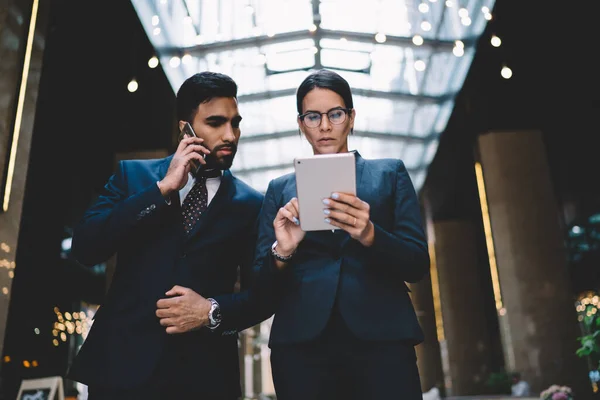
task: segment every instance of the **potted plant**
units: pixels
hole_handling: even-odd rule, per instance
[[[574,400],[574,396],[573,396],[571,388],[566,386],[552,385],[547,389],[543,391],[540,395],[540,400]]]
[[[590,369],[589,376],[592,385],[596,392],[600,378],[600,313],[598,310],[600,300],[597,294],[591,292],[576,302],[576,308],[579,314],[578,319],[581,324],[583,335],[577,339],[581,346],[576,350],[576,354],[580,357],[588,359]]]

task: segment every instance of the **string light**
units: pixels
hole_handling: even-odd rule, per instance
[[[504,65],[501,70],[501,76],[505,79],[509,79],[512,77],[513,73],[511,69],[508,66]]]
[[[138,90],[138,84],[136,80],[134,79],[133,79],[128,83],[127,87],[128,91],[132,93]]]
[[[493,34],[490,40],[490,43],[495,47],[500,47],[501,43],[502,43],[500,38],[498,36],[494,35]]]
[[[52,334],[53,338],[52,341],[54,346],[58,346],[62,343],[66,343],[69,336],[78,335],[82,337],[85,340],[93,322],[92,318],[94,313],[90,311],[86,314],[84,311],[70,313],[68,312],[62,313],[58,307],[54,307],[54,311],[56,315],[56,320],[53,324]]]
[[[159,61],[157,57],[155,55],[148,60],[148,66],[153,69],[157,67],[159,63]]]

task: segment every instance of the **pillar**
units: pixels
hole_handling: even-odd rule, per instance
[[[485,381],[491,371],[491,359],[492,351],[489,330],[487,325],[483,297],[482,280],[477,249],[476,230],[472,221],[464,219],[433,221],[433,237],[444,339],[442,346],[442,356],[446,365],[446,389],[451,396],[475,395],[483,393]]]
[[[533,393],[537,393],[553,384],[575,386],[580,398],[587,398],[589,387],[583,360],[576,357],[578,331],[577,320],[567,267],[564,239],[559,220],[559,211],[553,188],[541,132],[537,131],[488,132],[478,138],[478,150],[481,163],[476,164],[476,168],[496,300],[506,369],[520,372],[525,380],[530,383]]]
[[[28,166],[32,135],[44,48],[48,9],[48,2],[20,0],[10,0],[0,3],[0,70],[0,347],[2,354],[12,283],[16,262],[17,245]]]

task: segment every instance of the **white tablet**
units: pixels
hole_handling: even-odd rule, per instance
[[[339,229],[323,221],[327,217],[323,211],[326,207],[321,200],[329,198],[333,192],[347,193],[356,195],[356,184],[355,157],[354,153],[335,153],[337,154],[317,155],[294,159],[298,204],[299,202],[300,226],[305,231],[314,231]]]

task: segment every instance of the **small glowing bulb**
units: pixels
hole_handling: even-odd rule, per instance
[[[494,35],[493,34],[490,41],[493,47],[499,47],[501,44],[501,40],[498,36]]]
[[[423,21],[421,24],[421,29],[425,31],[429,31],[433,28],[432,27],[431,23],[427,21]]]
[[[386,35],[384,33],[380,32],[376,34],[375,39],[378,43],[385,43],[387,39]]]
[[[415,35],[414,37],[413,35],[412,41],[415,45],[419,46],[423,44],[424,42],[424,41],[423,37],[419,35]]]
[[[161,29],[159,27],[155,27],[153,31],[153,35],[157,36],[158,35],[161,33]]]
[[[452,51],[453,51],[453,54],[457,57],[462,57],[464,54],[464,47],[455,46]]]
[[[317,30],[317,26],[314,24],[313,24],[309,27],[309,31],[311,32],[315,32]]]
[[[505,66],[504,65],[501,71],[501,76],[506,79],[510,79],[512,76],[512,71],[509,67]]]
[[[177,68],[180,64],[181,60],[179,57],[175,56],[170,59],[169,64],[172,68]]]
[[[158,25],[160,20],[159,21],[159,16],[157,15],[153,15],[152,18],[152,24],[153,26],[157,26]]]
[[[426,66],[425,62],[422,60],[417,60],[416,62],[415,60],[414,66],[415,70],[421,72],[425,70]]]
[[[148,66],[151,68],[156,68],[158,66],[159,62],[158,58],[155,55],[148,60]]]
[[[425,3],[420,3],[418,7],[418,10],[422,13],[427,13],[429,10],[429,5]]]
[[[190,54],[186,54],[182,57],[181,61],[183,64],[187,64],[192,61],[192,56]]]
[[[127,87],[128,91],[132,93],[138,90],[138,84],[136,80],[134,79],[133,79],[128,83]]]

